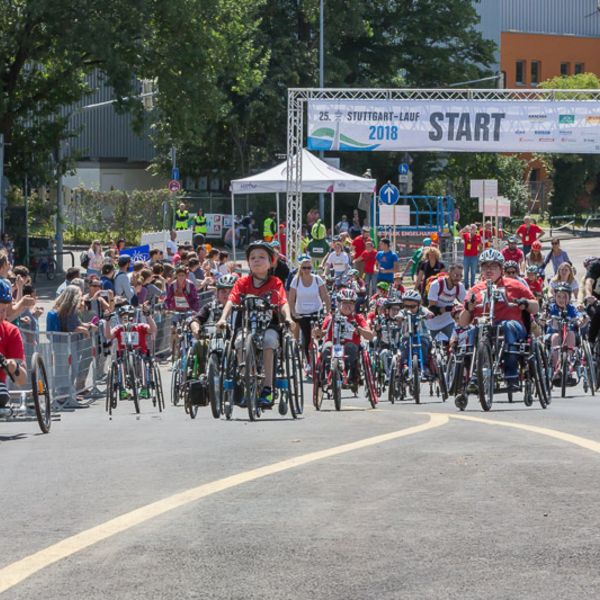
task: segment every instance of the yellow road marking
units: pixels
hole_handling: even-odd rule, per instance
[[[585,449],[598,453],[600,453],[600,442],[564,432],[548,428],[536,426],[482,418],[463,415],[449,415],[450,418],[482,423],[502,427],[507,427],[526,431],[543,435],[576,445]],[[439,413],[426,413],[432,415]]]
[[[168,512],[216,493],[277,473],[335,456],[426,431],[448,423],[448,414],[430,414],[427,423],[319,451],[313,452],[247,471],[193,488],[131,511],[65,539],[0,569],[0,593],[4,592],[44,568],[99,542]]]

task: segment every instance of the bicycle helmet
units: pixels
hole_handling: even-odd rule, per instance
[[[541,250],[542,246],[541,242],[540,242],[536,240],[536,241],[533,242],[531,246],[532,250],[538,251]]]
[[[343,288],[345,289],[340,290],[337,296],[338,302],[357,302],[357,295],[354,290],[347,288]]]
[[[217,281],[216,284],[217,289],[228,289],[233,287],[238,279],[236,275],[230,274],[221,276]]]
[[[393,306],[401,306],[402,304],[402,297],[398,295],[397,295],[390,298],[385,299],[385,307],[389,308]]]
[[[390,287],[389,283],[387,282],[382,281],[378,283],[376,287],[385,291],[389,291]]]
[[[350,277],[354,277],[360,274],[360,272],[356,269],[350,269],[347,273],[348,276]]]
[[[407,301],[411,302],[410,301],[414,302],[421,303],[422,300],[421,295],[416,289],[412,289],[405,292],[402,296],[402,300],[406,302]]]
[[[279,241],[275,240],[270,243],[270,244],[272,248],[280,248],[280,244]]]
[[[497,263],[502,266],[504,264],[505,260],[501,252],[492,248],[490,248],[485,250],[480,254],[479,259],[479,264],[481,265],[485,263]]]
[[[309,261],[313,262],[312,261],[311,257],[307,254],[302,254],[304,255],[300,255],[297,260],[298,264],[301,264],[302,262]]]
[[[519,239],[517,236],[513,235],[512,235],[507,239],[508,244],[517,244],[519,243]]]
[[[535,265],[529,265],[526,270],[527,273],[533,273],[537,274],[539,271],[539,266]]]
[[[519,271],[519,266],[517,262],[512,260],[511,260],[504,262],[504,271],[506,271],[510,269],[515,269],[513,270]]]
[[[6,279],[0,279],[0,303],[6,304],[8,303],[12,303],[13,298],[12,297],[11,289],[10,285]]]
[[[376,308],[388,307],[387,306],[387,299],[385,298],[378,298],[376,301]]]
[[[135,313],[135,308],[132,306],[127,304],[122,306],[118,309],[118,312],[119,316],[133,316]]]
[[[561,283],[554,289],[555,294],[559,292],[565,292],[569,294],[569,296],[572,292],[572,290],[571,286],[565,283]]]
[[[426,238],[424,238],[422,244],[424,246],[431,246],[432,244],[432,239],[428,237]]]
[[[252,251],[257,249],[261,249],[266,251],[271,261],[273,261],[275,255],[273,247],[267,242],[261,241],[257,241],[250,243],[246,249],[246,258],[248,261],[249,256]]]

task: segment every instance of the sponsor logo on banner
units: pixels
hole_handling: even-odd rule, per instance
[[[526,133],[526,131],[521,129],[519,129],[514,131],[514,133],[517,135],[522,135]]]
[[[600,115],[592,115],[586,117],[586,124],[591,125],[600,125]]]
[[[540,142],[546,143],[555,141],[555,138],[553,137],[542,137],[538,138],[539,143]]]
[[[534,135],[543,136],[547,136],[551,134],[551,131],[547,130],[536,130],[535,132],[534,130]]]
[[[528,117],[529,121],[534,122],[541,122],[547,120],[547,115],[545,114],[529,114]]]
[[[240,185],[240,189],[243,190],[253,190],[257,188],[257,185],[253,183],[243,183]]]
[[[576,143],[577,141],[577,139],[576,138],[568,137],[561,137],[560,140],[561,142]]]
[[[562,135],[573,135],[573,131],[569,130],[559,130],[559,134]]]
[[[519,142],[526,142],[524,143],[530,142],[534,142],[534,138],[520,137],[519,140]]]
[[[562,124],[574,124],[575,122],[575,115],[566,114],[563,114],[559,115],[559,123]]]

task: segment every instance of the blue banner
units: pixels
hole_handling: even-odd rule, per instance
[[[120,255],[127,255],[131,256],[132,262],[139,261],[148,261],[150,258],[149,254],[150,250],[149,244],[144,245],[136,247],[126,248],[120,251]]]

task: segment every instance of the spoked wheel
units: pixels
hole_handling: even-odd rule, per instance
[[[561,378],[561,397],[564,398],[566,397],[566,393],[567,381],[568,377],[569,365],[567,353],[564,349],[561,352],[560,366]]]
[[[286,375],[288,379],[290,393],[289,397],[290,407],[293,418],[297,418],[303,413],[304,403],[304,399],[302,373],[302,366],[299,346],[293,336],[289,335],[284,337],[285,349],[285,365]]]
[[[212,352],[208,360],[207,375],[207,388],[212,414],[215,419],[219,419],[221,415],[222,411],[221,380],[221,363],[219,355],[215,352]]]
[[[541,406],[545,409],[549,402],[549,389],[546,384],[545,375],[545,370],[543,362],[543,352],[539,344],[534,342],[533,345],[533,351],[530,359],[529,368],[529,374],[533,382],[538,400]],[[531,384],[528,380],[529,388],[529,392],[531,395]]]
[[[106,410],[111,416],[113,410],[116,409],[118,398],[118,392],[119,388],[118,381],[118,365],[116,361],[113,361],[109,370],[107,379],[106,390]]]
[[[197,415],[198,411],[198,405],[193,403],[191,397],[191,391],[189,383],[185,385],[185,401],[187,408],[187,412],[190,416],[191,419],[195,419]]]
[[[594,396],[596,391],[597,382],[596,381],[596,373],[593,360],[592,351],[588,340],[587,339],[582,342],[583,357],[585,362],[584,368],[585,370],[585,377],[587,378],[588,386],[592,396]]]
[[[477,380],[479,400],[484,411],[489,411],[492,407],[494,391],[494,372],[493,359],[490,346],[487,342],[483,341],[479,344],[477,351]]]
[[[455,354],[453,352],[449,357],[446,366],[446,373],[441,375],[445,378],[445,386],[447,394],[456,394],[456,387],[458,372],[458,360]]]
[[[367,395],[367,397],[372,408],[375,408],[378,401],[377,389],[374,378],[371,366],[371,362],[369,358],[368,352],[366,349],[362,351],[362,358],[365,380],[365,384]]]
[[[31,378],[33,401],[38,422],[40,429],[43,433],[49,433],[51,425],[51,401],[44,361],[37,352],[33,355],[31,363],[32,367]]]
[[[165,407],[164,393],[162,383],[162,379],[158,365],[154,360],[152,363],[152,374],[153,384],[155,387],[155,395],[159,411],[160,413]]]
[[[390,378],[388,388],[388,401],[392,404],[394,404],[396,399],[397,389],[399,382],[399,376],[397,372],[399,370],[399,366],[400,362],[396,355],[392,359],[390,369]]]
[[[173,364],[172,374],[171,389],[171,401],[174,406],[179,405],[180,399],[180,373],[181,359],[177,359]]]
[[[236,385],[238,375],[237,370],[237,360],[232,340],[228,340],[225,346],[222,365],[222,386],[223,392],[222,405],[223,413],[228,421],[231,419],[233,414],[233,408],[235,403]]]
[[[324,374],[323,371],[323,366],[320,355],[315,359],[313,370],[313,405],[318,412],[321,408],[324,394],[323,383],[324,383],[323,378]]]
[[[245,345],[244,359],[245,363],[244,370],[244,398],[248,409],[249,419],[253,421],[260,417],[261,413],[257,405],[258,391],[258,373],[256,357],[256,351],[252,337],[248,334]]]
[[[411,379],[411,394],[416,404],[420,404],[420,385],[419,364],[419,360],[417,355],[412,356]]]
[[[434,356],[434,367],[436,371],[436,376],[438,381],[440,393],[442,398],[444,402],[448,399],[448,389],[446,383],[446,373],[444,373],[442,361],[439,355]]]
[[[136,373],[136,361],[133,355],[129,355],[128,362],[126,366],[127,370],[127,385],[131,390],[131,398],[134,404],[135,413],[140,414],[140,409],[138,393],[138,383]]]
[[[340,412],[341,408],[342,375],[341,365],[339,363],[339,359],[333,358],[331,361],[331,386],[332,394],[334,402],[335,410]]]

